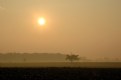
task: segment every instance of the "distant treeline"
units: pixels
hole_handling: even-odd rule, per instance
[[[66,56],[65,54],[57,53],[3,53],[5,54],[1,53],[0,56],[0,62],[63,62],[67,60],[65,60]]]

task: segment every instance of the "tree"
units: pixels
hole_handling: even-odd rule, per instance
[[[79,61],[80,60],[79,55],[76,55],[72,54],[70,55],[66,55],[66,60],[69,60],[70,62]]]

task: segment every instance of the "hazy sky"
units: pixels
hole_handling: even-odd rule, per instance
[[[56,53],[57,52],[69,54],[71,52],[82,55],[82,56],[93,57],[117,57],[121,58],[121,0],[0,0],[0,52],[48,52],[52,53],[52,52]],[[37,19],[42,16],[45,17],[46,21],[46,25],[43,27],[38,26]]]

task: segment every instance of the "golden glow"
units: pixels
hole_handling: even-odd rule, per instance
[[[46,22],[44,18],[40,18],[38,19],[38,23],[40,26],[44,26]]]

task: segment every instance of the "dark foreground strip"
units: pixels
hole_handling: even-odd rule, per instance
[[[121,80],[121,68],[0,68],[0,80]]]

